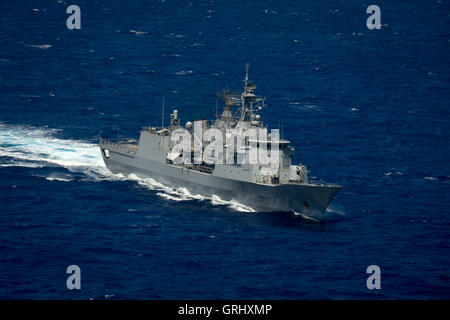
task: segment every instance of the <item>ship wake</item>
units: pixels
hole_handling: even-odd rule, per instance
[[[130,174],[127,179],[136,181],[140,185],[149,189],[157,191],[157,195],[168,200],[175,201],[190,201],[194,200],[203,201],[209,201],[212,205],[221,206],[227,206],[236,211],[247,212],[256,212],[253,209],[238,202],[233,200],[229,201],[224,200],[219,197],[215,195],[209,196],[198,194],[194,194],[190,192],[187,188],[183,187],[173,187],[167,186],[151,178],[141,178],[134,174]]]
[[[114,174],[106,168],[102,158],[97,144],[83,141],[57,138],[57,133],[62,130],[21,126],[13,126],[0,123],[0,168],[15,167],[41,168],[46,167],[62,167],[74,173],[80,173],[84,176],[83,180],[98,181],[134,181],[141,186],[155,192],[160,197],[172,201],[205,201],[217,206],[226,206],[236,211],[249,212],[256,211],[234,200],[226,201],[216,196],[205,196],[198,194],[193,194],[184,187],[172,188],[150,178],[141,178],[133,174],[126,177],[121,174]],[[71,178],[59,178],[51,175],[43,178],[49,181],[70,182]]]

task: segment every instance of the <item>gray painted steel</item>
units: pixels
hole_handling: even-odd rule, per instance
[[[140,157],[133,158],[110,150],[108,159],[102,152],[106,166],[113,172],[127,175],[133,173],[142,178],[149,177],[167,185],[177,187],[185,187],[191,192],[206,195],[218,195],[221,199],[229,201],[233,199],[258,211],[276,212],[280,211],[301,213],[319,221],[328,205],[338,193],[341,186],[304,184],[286,184],[268,185],[234,180],[196,171]]]

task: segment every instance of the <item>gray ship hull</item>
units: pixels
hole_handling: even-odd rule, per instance
[[[315,220],[321,220],[327,207],[337,194],[341,187],[336,185],[325,185],[289,183],[276,185],[247,182],[218,176],[164,163],[135,155],[129,155],[109,151],[108,158],[102,151],[102,156],[108,169],[115,173],[121,173],[125,175],[134,174],[142,178],[149,177],[169,186],[178,187],[186,187],[190,192],[208,196],[215,195],[226,201],[235,200],[259,212],[293,212],[300,213]]]

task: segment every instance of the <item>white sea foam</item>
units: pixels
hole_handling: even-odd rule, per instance
[[[209,202],[214,205],[218,205],[227,206],[236,211],[247,212],[256,212],[253,209],[238,202],[234,200],[228,201],[222,199],[216,195],[208,196],[203,195],[199,194],[193,194],[187,189],[183,187],[173,187],[167,186],[151,178],[141,178],[134,174],[130,174],[127,179],[135,181],[140,185],[145,187],[149,189],[158,191],[157,195],[168,200],[177,201],[190,201],[194,200],[205,201]]]
[[[58,139],[54,136],[57,130],[5,125],[0,123],[0,156],[11,158],[13,162],[8,162],[3,164],[9,165],[28,166],[32,163],[43,166],[48,165],[55,165],[64,167],[71,171],[76,171],[85,173],[91,176],[108,176],[112,175],[103,163],[98,147],[95,144],[73,140]]]
[[[326,210],[327,213],[330,213],[341,216],[345,216],[347,215],[343,208],[338,204],[334,202],[335,203],[330,204]]]
[[[312,221],[318,223],[316,222],[320,222],[319,220],[312,217],[304,214],[300,212],[293,211],[294,215],[299,216],[301,216],[303,219]]]
[[[71,178],[67,178],[63,177],[53,176],[52,175],[45,178],[45,179],[49,181],[57,181],[68,182],[73,180]]]
[[[209,199],[213,205],[227,205],[231,208],[237,211],[246,212],[256,212],[253,208],[246,206],[234,200],[228,201],[222,199],[218,196],[216,195],[212,195]]]
[[[44,49],[48,49],[52,47],[52,45],[48,44],[44,44],[42,45],[27,45],[27,46],[35,48]]]
[[[194,72],[191,70],[184,70],[174,73],[177,75],[182,75],[191,74]]]
[[[9,163],[2,163],[1,162],[0,167],[21,167],[36,168],[40,168],[44,167],[44,165],[36,163],[30,162],[13,161]]]
[[[319,111],[321,110],[319,106],[311,104],[305,104],[301,102],[298,102],[292,101],[288,103],[292,106],[290,107],[301,110],[312,111]]]
[[[396,172],[387,172],[383,174],[386,176],[401,176],[405,175],[403,173],[399,171],[394,171]]]
[[[129,33],[133,33],[139,36],[142,35],[144,35],[148,33],[148,32],[143,31],[129,30]]]
[[[253,212],[253,209],[233,200],[225,201],[214,195],[210,197],[192,193],[184,187],[173,188],[165,185],[151,178],[142,178],[132,173],[127,177],[121,174],[114,174],[106,168],[97,144],[78,140],[62,139],[56,137],[57,130],[20,126],[5,125],[0,123],[0,157],[6,157],[0,167],[11,167],[16,166],[38,168],[49,166],[57,166],[65,168],[72,172],[78,172],[84,174],[86,180],[95,181],[116,181],[131,180],[148,189],[157,191],[157,196],[173,201],[207,201],[214,205],[220,205],[227,206],[236,211]],[[54,175],[44,177],[48,180],[71,181],[72,177],[68,175]]]

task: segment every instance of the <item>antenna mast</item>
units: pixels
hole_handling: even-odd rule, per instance
[[[216,92],[216,120],[218,117],[218,100],[219,96],[218,92]]]
[[[165,98],[163,95],[162,106],[162,128],[164,128],[164,110]]]
[[[240,121],[244,121],[245,118],[246,108],[247,107],[246,102],[247,95],[248,79],[249,63],[246,63],[246,74],[244,82],[244,91],[241,96],[241,110]]]
[[[250,64],[248,63],[246,63],[246,71],[245,82],[244,80],[245,84],[244,90],[245,94],[247,92],[248,78],[248,73]]]

